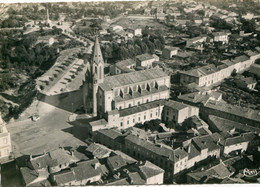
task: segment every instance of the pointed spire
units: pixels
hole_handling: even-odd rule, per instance
[[[93,59],[92,63],[96,63],[97,64],[101,63],[104,64],[104,63],[101,50],[99,42],[97,35],[96,37],[94,47]]]

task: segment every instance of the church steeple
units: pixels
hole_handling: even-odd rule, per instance
[[[104,63],[101,50],[99,42],[97,35],[96,37],[94,46],[93,57],[92,63],[96,63],[97,64],[101,63],[104,64]]]
[[[94,80],[94,84],[97,83],[102,83],[104,78],[104,61],[102,55],[102,54],[99,42],[97,35],[96,37],[94,47],[92,60],[91,65],[92,69],[92,73]]]

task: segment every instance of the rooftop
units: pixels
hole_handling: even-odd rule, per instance
[[[259,122],[260,122],[260,112],[259,110],[255,110],[248,108],[246,108],[229,104],[226,103],[222,101],[213,101],[211,100],[207,102],[205,106],[206,107],[217,110],[228,113],[238,116],[240,116],[249,119]]]
[[[152,69],[147,69],[142,71],[138,71],[125,74],[120,74],[118,75],[105,77],[104,82],[100,84],[100,86],[103,90],[108,91],[109,91],[117,87],[119,87],[134,84],[150,80],[154,80],[159,78],[168,77],[168,75],[158,68],[150,68]]]
[[[159,167],[148,161],[146,161],[144,165],[140,166],[139,165],[140,170],[144,176],[145,178],[146,179],[150,179],[148,178],[153,177],[161,173],[164,173],[164,170]]]
[[[116,170],[117,170],[127,165],[126,161],[119,155],[117,155],[107,158],[107,162],[113,171]]]
[[[120,117],[126,116],[137,113],[148,110],[154,108],[164,105],[164,100],[157,100],[150,102],[136,106],[131,107],[129,108],[123,109],[119,111]]]
[[[165,106],[167,106],[173,109],[177,110],[181,110],[186,108],[190,106],[189,105],[183,104],[183,103],[171,100],[165,102]]]
[[[153,59],[155,58],[151,55],[146,53],[147,54],[144,54],[136,56],[136,59],[140,61],[151,60],[149,59]]]
[[[218,71],[217,67],[215,65],[211,64],[204,66],[194,69],[193,69],[186,71],[180,73],[185,74],[196,77],[200,77],[212,74]]]

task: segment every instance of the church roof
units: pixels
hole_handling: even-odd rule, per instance
[[[104,63],[101,50],[98,38],[97,36],[95,42],[94,46],[93,61],[93,63],[99,64],[100,63]]]
[[[150,69],[147,69],[142,71],[138,71],[124,74],[120,74],[118,75],[105,77],[104,82],[99,85],[101,88],[102,89],[106,91],[112,90],[113,88],[120,87],[124,86],[138,83],[146,81],[160,78],[165,77],[169,76],[168,75],[158,68],[154,68]]]

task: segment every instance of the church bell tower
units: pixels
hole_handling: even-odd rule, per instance
[[[88,70],[87,70],[85,82],[83,86],[83,98],[84,106],[86,113],[92,112],[92,116],[97,116],[97,97],[98,87],[100,83],[103,83],[104,79],[104,63],[99,42],[98,37],[96,37],[93,49],[93,55],[90,62]]]

